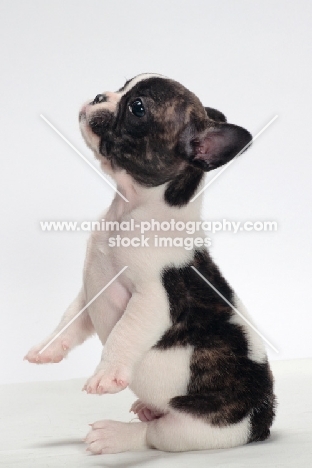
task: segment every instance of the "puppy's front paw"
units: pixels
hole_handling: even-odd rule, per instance
[[[68,340],[58,337],[55,341],[50,344],[44,351],[40,353],[40,352],[49,342],[52,338],[46,340],[40,344],[31,348],[25,356],[24,359],[31,363],[41,364],[48,363],[57,363],[61,361],[68,353],[70,349],[70,344]]]
[[[129,384],[130,377],[128,373],[125,369],[117,369],[114,371],[108,371],[99,369],[91,378],[90,377],[87,381],[82,390],[85,390],[87,393],[92,394],[117,393],[121,391],[126,388]]]

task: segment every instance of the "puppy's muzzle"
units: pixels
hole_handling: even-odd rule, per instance
[[[113,120],[113,116],[112,112],[109,111],[104,109],[99,109],[98,111],[93,114],[89,121],[89,125],[91,129],[97,136],[101,137],[111,126]]]

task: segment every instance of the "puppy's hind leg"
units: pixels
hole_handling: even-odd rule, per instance
[[[238,423],[222,427],[213,426],[199,418],[195,418],[185,413],[170,410],[168,413],[147,422],[133,422],[127,423],[109,420],[99,421],[91,425],[92,429],[88,434],[85,441],[88,445],[87,450],[95,454],[107,453],[117,453],[126,451],[143,450],[150,448],[166,451],[176,452],[222,448],[227,448],[242,445],[248,442],[248,437],[250,426],[249,416],[245,418]]]
[[[250,424],[248,416],[238,423],[223,427],[213,426],[202,419],[194,417],[185,413],[170,410],[169,412],[162,417],[149,422],[147,426],[146,441],[149,447],[164,451],[170,451],[174,452],[223,448],[227,448],[245,444],[248,440],[249,428]]]
[[[130,409],[130,412],[132,412],[137,415],[137,417],[141,420],[139,421],[147,422],[160,417],[164,415],[163,414],[152,407],[144,404],[141,400],[136,400],[133,404]]]
[[[84,308],[85,304],[84,294],[82,289],[76,298],[67,309],[57,327],[51,335],[37,345],[31,348],[23,359],[33,363],[41,364],[44,363],[56,363],[61,361],[68,353],[72,348],[84,342],[86,338],[94,333],[94,329],[87,310],[78,315],[80,311]],[[40,352],[46,345],[47,347],[44,351]],[[69,327],[62,331],[67,325]]]

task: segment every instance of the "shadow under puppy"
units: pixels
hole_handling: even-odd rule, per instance
[[[273,381],[264,347],[260,338],[216,292],[209,287],[191,266],[195,267],[227,300],[247,317],[247,312],[210,257],[205,245],[190,250],[180,247],[109,247],[109,238],[114,235],[139,236],[141,222],[148,220],[186,222],[200,220],[202,196],[190,201],[203,187],[204,173],[225,164],[251,142],[251,135],[243,128],[228,123],[221,112],[205,107],[194,94],[177,82],[160,75],[142,74],[128,81],[116,92],[105,92],[83,106],[79,115],[81,131],[86,142],[100,161],[103,170],[114,178],[118,189],[128,202],[117,193],[108,211],[100,219],[120,222],[135,219],[135,231],[123,233],[116,228],[115,232],[93,231],[88,244],[81,291],[67,310],[53,334],[28,352],[26,360],[36,363],[59,362],[74,347],[96,332],[104,346],[100,363],[84,388],[89,393],[97,394],[118,392],[129,386],[138,398],[131,408],[142,422],[101,421],[94,423],[86,439],[88,450],[94,453],[113,453],[130,450],[142,450],[149,447],[167,451],[180,451],[231,447],[268,438],[274,415]],[[43,352],[38,353],[126,265],[126,270],[58,337]],[[167,230],[166,237],[175,236],[176,232]],[[206,237],[202,231],[195,236]],[[179,236],[191,236],[180,231]]]

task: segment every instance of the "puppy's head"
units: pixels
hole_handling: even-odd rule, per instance
[[[111,173],[124,169],[138,183],[145,186],[156,186],[172,180],[182,173],[197,168],[195,173],[212,170],[228,162],[250,142],[252,137],[247,130],[227,123],[222,113],[210,108],[205,108],[194,94],[177,82],[160,75],[142,74],[128,81],[116,92],[105,92],[96,96],[94,100],[84,105],[79,114],[80,126],[85,141],[101,161],[104,169]]]

